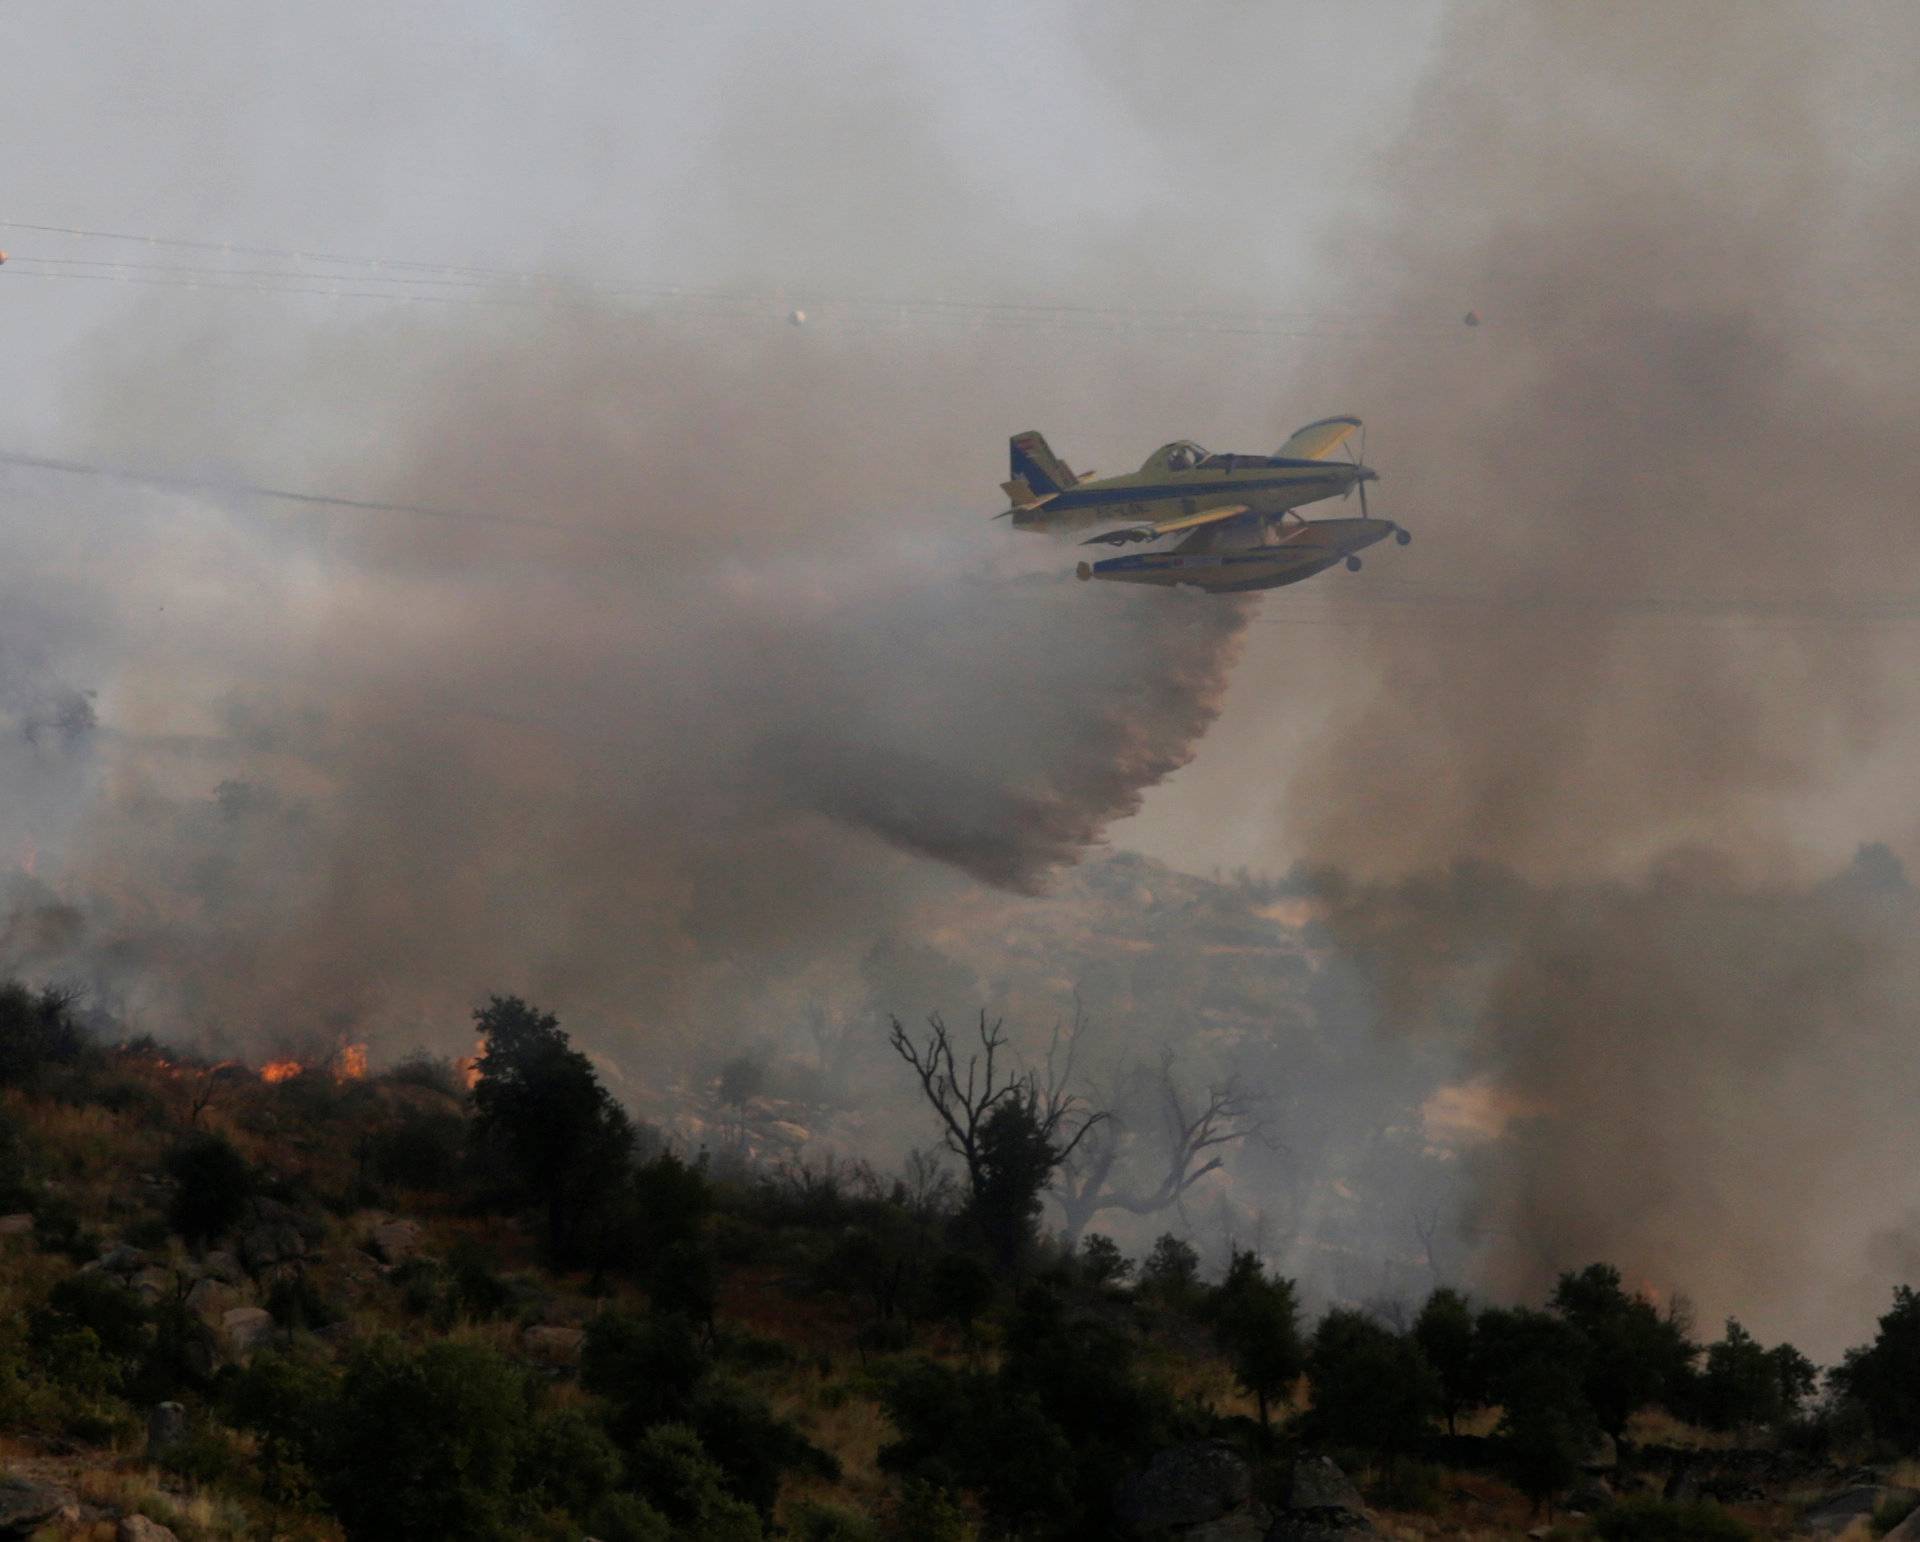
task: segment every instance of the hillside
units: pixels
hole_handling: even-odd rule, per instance
[[[1827,1496],[1894,1517],[1914,1435],[1863,1373],[1823,1412],[1810,1403],[1813,1368],[1737,1333],[1705,1349],[1602,1267],[1564,1278],[1548,1312],[1478,1308],[1440,1292],[1409,1331],[1363,1312],[1302,1313],[1292,1285],[1245,1252],[1218,1278],[1172,1236],[1134,1260],[1095,1234],[1070,1258],[1035,1233],[1026,1189],[995,1210],[1008,1159],[989,1160],[984,1178],[683,1162],[620,1111],[550,1017],[496,999],[476,1063],[254,1068],[186,1060],[149,1041],[102,1047],[77,1030],[59,998],[0,990],[0,1469],[0,1535],[175,1537],[927,1538],[981,1536],[1520,1536],[1555,1516],[1563,1535],[1782,1533]],[[1899,1312],[1873,1351],[1900,1375]]]

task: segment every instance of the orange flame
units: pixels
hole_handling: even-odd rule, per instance
[[[341,1046],[334,1067],[334,1074],[337,1080],[363,1080],[368,1075],[368,1062],[367,1049],[365,1043],[352,1043]]]
[[[260,1068],[261,1079],[266,1083],[275,1084],[288,1080],[301,1074],[304,1068],[299,1061],[291,1059],[270,1062]]]

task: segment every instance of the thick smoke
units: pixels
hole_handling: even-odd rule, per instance
[[[1188,757],[1212,716],[1244,619],[1238,604],[1075,584],[1059,548],[993,526],[982,509],[930,510],[930,477],[950,459],[930,420],[884,410],[903,382],[885,352],[769,328],[747,341],[677,338],[657,327],[542,321],[437,326],[338,342],[270,412],[299,420],[329,484],[379,501],[505,516],[476,519],[295,511],[292,529],[221,520],[226,572],[261,586],[244,604],[210,593],[173,643],[123,663],[113,688],[100,794],[79,810],[62,873],[89,926],[68,967],[169,1022],[214,1025],[248,1043],[274,1031],[448,1029],[484,990],[524,989],[647,1043],[738,1031],[731,1014],[765,1009],[769,983],[851,950],[966,879],[1030,894]],[[121,437],[206,444],[212,421],[261,415],[231,395],[219,349],[175,364],[203,389],[117,418]],[[949,372],[989,367],[961,340],[933,362]],[[133,532],[171,566],[158,527]],[[196,500],[148,493],[185,520]]]
[[[1808,886],[1854,843],[1910,835],[1910,790],[1880,769],[1910,762],[1916,718],[1911,624],[1872,624],[1910,604],[1920,545],[1910,344],[1920,282],[1893,228],[1916,207],[1912,167],[1863,154],[1848,117],[1872,118],[1875,50],[1913,44],[1855,34],[1824,9],[1652,5],[1478,9],[1454,16],[1389,167],[1380,213],[1345,230],[1339,251],[1359,299],[1390,312],[1480,314],[1456,343],[1323,356],[1324,377],[1375,423],[1381,506],[1417,529],[1405,584],[1342,597],[1341,705],[1287,792],[1284,822],[1312,859],[1385,879],[1490,861],[1523,876],[1481,886],[1485,868],[1356,890],[1336,911],[1342,938],[1376,967],[1393,1027],[1465,1022],[1466,1066],[1526,1116],[1478,1155],[1474,1205],[1492,1287],[1525,1291],[1593,1257],[1832,1349],[1885,1296],[1888,1229],[1909,1224],[1917,1200],[1906,1120],[1917,965],[1910,912]]]

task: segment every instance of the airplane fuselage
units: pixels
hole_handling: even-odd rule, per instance
[[[1244,464],[1225,469],[1202,466],[1189,470],[1149,468],[1133,474],[1082,482],[1050,496],[1038,507],[1012,509],[1014,528],[1049,533],[1063,533],[1109,523],[1144,523],[1193,515],[1215,507],[1241,504],[1254,515],[1276,515],[1305,504],[1345,494],[1361,479],[1363,469],[1344,461],[1282,460],[1274,456],[1209,457]]]

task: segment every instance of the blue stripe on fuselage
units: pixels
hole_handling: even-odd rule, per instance
[[[1209,481],[1107,488],[1085,487],[1065,490],[1051,499],[1046,507],[1046,515],[1069,509],[1095,508],[1110,503],[1121,504],[1285,488],[1311,487],[1317,480],[1338,481],[1341,474],[1337,471],[1320,478],[1286,477],[1258,478],[1225,478]],[[1324,466],[1317,462],[1299,462],[1300,468]]]

